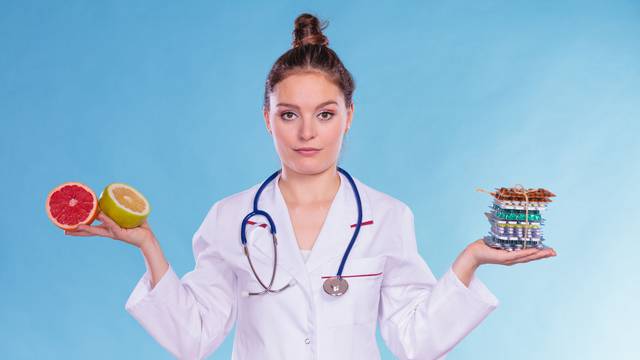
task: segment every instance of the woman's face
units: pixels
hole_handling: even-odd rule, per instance
[[[269,99],[270,109],[263,112],[267,128],[272,135],[277,152],[282,162],[282,166],[301,174],[316,174],[336,165],[342,144],[343,136],[350,126],[353,114],[353,104],[347,109],[342,91],[322,74],[316,71],[298,73],[290,75],[276,85]]]

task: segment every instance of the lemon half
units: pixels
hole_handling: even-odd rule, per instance
[[[99,203],[100,208],[106,215],[123,228],[133,228],[141,225],[150,213],[150,205],[146,198],[138,191],[130,185],[123,183],[111,183],[105,187],[100,196]]]

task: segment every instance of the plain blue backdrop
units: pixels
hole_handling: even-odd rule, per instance
[[[558,195],[546,214],[546,243],[556,249],[558,257],[509,267],[493,265],[480,266],[477,275],[501,301],[500,306],[450,353],[449,359],[565,359],[638,358],[638,248],[640,125],[640,3],[636,1],[423,1],[419,2],[321,1],[220,2],[208,1],[67,1],[59,2],[0,1],[0,158],[2,166],[0,221],[0,357],[7,359],[168,359],[172,357],[123,309],[126,300],[145,268],[140,251],[124,243],[97,237],[68,237],[50,223],[43,210],[48,190],[65,181],[82,181],[98,192],[109,182],[124,181],[138,187],[149,199],[153,208],[149,220],[168,258],[180,276],[194,267],[190,239],[214,201],[263,181],[280,164],[261,117],[264,80],[275,59],[290,47],[294,18],[306,10],[330,21],[325,33],[356,81],[354,122],[343,151],[341,165],[364,182],[409,204],[414,211],[420,252],[438,278],[467,244],[484,235],[489,227],[483,214],[492,198],[473,190],[518,184],[547,188]],[[229,359],[232,333],[211,359]],[[394,358],[379,341],[385,359]]]

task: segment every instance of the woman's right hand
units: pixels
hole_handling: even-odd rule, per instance
[[[90,225],[79,225],[76,230],[66,230],[64,235],[81,236],[97,236],[106,237],[125,242],[140,248],[145,244],[155,241],[155,237],[146,219],[144,221],[140,226],[129,229],[121,227],[105,214],[101,210],[96,218],[102,222],[102,224],[92,226]]]

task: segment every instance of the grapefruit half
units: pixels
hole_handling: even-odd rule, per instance
[[[79,224],[89,225],[95,220],[99,213],[98,200],[94,192],[86,185],[79,182],[67,182],[58,186],[49,192],[46,201],[46,211],[48,216],[53,223],[60,228],[66,230],[76,230]]]
[[[137,190],[131,186],[125,183],[111,183],[105,187],[100,196],[99,203],[100,210],[120,226],[123,228],[133,228],[141,225],[148,216],[151,209],[148,200]]]

